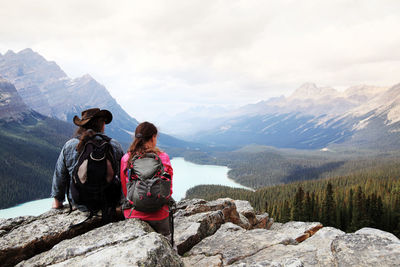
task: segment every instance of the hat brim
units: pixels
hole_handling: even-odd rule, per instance
[[[101,117],[105,118],[105,124],[109,124],[112,121],[113,117],[110,111],[106,110],[101,110],[91,117],[86,119],[82,119],[82,120],[77,116],[75,115],[73,119],[74,124],[81,127],[82,126],[86,125],[88,122],[95,118]]]

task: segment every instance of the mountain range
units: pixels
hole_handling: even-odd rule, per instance
[[[113,120],[110,125],[106,128],[106,133],[119,141],[126,148],[132,140],[132,134],[139,122],[126,113],[123,109],[110,94],[107,89],[88,74],[74,79],[68,77],[64,71],[54,61],[47,61],[44,57],[28,48],[16,53],[10,50],[3,55],[0,54],[0,76],[14,84],[19,94],[28,107],[43,115],[69,122],[72,122],[73,115],[80,115],[81,111],[88,108],[97,107],[111,111],[113,115]],[[159,138],[160,147],[178,147],[183,148],[194,145],[165,134],[160,133]]]
[[[181,149],[202,147],[199,143],[211,146],[239,147],[250,144],[268,145],[280,148],[319,149],[340,145],[367,148],[400,148],[398,133],[400,129],[400,84],[390,87],[362,85],[351,87],[342,92],[326,86],[320,87],[312,83],[306,83],[300,87],[287,97],[282,96],[232,109],[217,107],[194,107],[189,111],[165,120],[166,125],[174,125],[175,134],[181,134],[188,142],[160,133],[160,146],[167,148],[177,147]],[[54,62],[48,61],[40,55],[28,48],[16,53],[9,51],[0,57],[0,75],[14,84],[19,94],[28,107],[43,115],[69,122],[84,109],[95,106],[109,110],[114,114],[114,119],[107,129],[107,133],[121,142],[126,149],[132,139],[131,135],[139,122],[125,112],[104,86],[99,83],[88,74],[74,79],[68,77],[62,69]],[[14,105],[22,105],[16,101]],[[166,129],[165,124],[160,127]]]
[[[274,98],[245,106],[221,114],[208,124],[213,126],[195,134],[191,140],[204,143],[232,146],[232,145],[241,146],[249,144],[268,145],[283,148],[314,149],[321,149],[331,146],[349,146],[365,148],[392,149],[400,148],[400,140],[397,134],[400,130],[400,84],[389,87],[366,86],[366,85],[352,87],[342,92],[329,87],[319,87],[312,83],[306,83],[288,97]]]

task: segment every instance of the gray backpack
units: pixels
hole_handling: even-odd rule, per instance
[[[131,208],[138,211],[147,212],[153,212],[162,208],[165,204],[169,204],[171,197],[170,191],[171,183],[171,178],[169,174],[164,171],[164,167],[160,158],[156,153],[146,153],[144,154],[135,155],[132,159],[128,173],[129,181],[127,184],[127,199],[129,203],[125,203]]]

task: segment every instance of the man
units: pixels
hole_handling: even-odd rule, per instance
[[[80,127],[76,130],[75,137],[66,142],[60,154],[55,167],[53,178],[51,195],[54,199],[52,204],[52,208],[57,209],[62,208],[66,192],[75,206],[77,200],[73,196],[73,192],[74,186],[71,178],[73,177],[76,166],[77,168],[80,153],[85,149],[85,145],[89,140],[98,139],[108,140],[112,148],[113,160],[110,164],[115,167],[112,173],[113,183],[116,179],[119,186],[120,182],[120,178],[119,167],[121,158],[123,155],[123,151],[121,145],[116,140],[111,139],[104,135],[105,125],[110,123],[112,120],[112,114],[107,110],[101,110],[98,108],[92,108],[82,112],[81,117],[75,116],[73,120],[74,124]],[[117,190],[121,191],[120,187],[113,190]]]

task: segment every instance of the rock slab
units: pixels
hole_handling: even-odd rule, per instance
[[[2,222],[3,231],[0,241],[0,261],[3,266],[12,266],[21,261],[29,258],[41,252],[48,250],[56,244],[63,240],[75,237],[96,228],[100,225],[100,217],[94,217],[86,223],[70,229],[71,225],[80,223],[87,218],[87,214],[77,211],[68,214],[67,209],[63,210],[53,210],[37,217],[32,217],[12,219]]]
[[[246,202],[229,199],[221,199],[209,202],[199,199],[181,201],[174,215],[175,221],[175,239],[177,247],[173,249],[165,237],[157,233],[146,223],[137,219],[131,219],[100,226],[99,219],[95,218],[87,223],[85,227],[78,230],[71,230],[69,226],[85,219],[86,215],[77,211],[69,215],[65,211],[51,211],[38,217],[24,217],[0,221],[0,260],[2,266],[88,266],[262,266],[377,266],[400,266],[400,240],[392,234],[372,228],[363,228],[354,233],[347,233],[331,227],[323,227],[319,222],[298,222],[276,223],[266,214],[255,214],[250,205]]]

